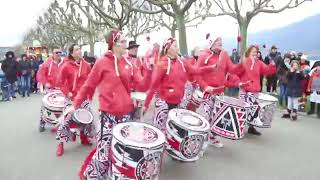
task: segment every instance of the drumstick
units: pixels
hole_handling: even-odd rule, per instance
[[[248,81],[247,81],[243,83],[240,82],[239,85],[240,87],[246,84],[253,82],[254,81],[250,80]]]

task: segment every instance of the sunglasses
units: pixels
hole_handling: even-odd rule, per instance
[[[55,54],[60,55],[63,53],[60,51],[57,52],[54,52]]]

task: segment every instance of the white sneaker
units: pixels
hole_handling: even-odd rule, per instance
[[[223,148],[224,145],[218,140],[216,139],[214,140],[209,141],[209,143],[210,145],[215,147],[218,148]]]

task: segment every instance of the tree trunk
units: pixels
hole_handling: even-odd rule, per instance
[[[180,51],[183,56],[188,54],[187,40],[186,33],[186,28],[185,23],[184,16],[180,14],[176,14],[176,18],[177,26],[179,34],[179,45]]]
[[[239,23],[240,35],[241,39],[240,44],[240,56],[243,57],[241,56],[245,53],[247,46],[247,38],[248,26],[248,22],[245,20],[237,22]]]
[[[94,50],[95,40],[92,34],[89,35],[89,40],[90,52],[94,54]]]
[[[177,25],[175,24],[173,24],[170,31],[171,31],[171,35],[172,37],[176,37],[176,32],[175,34],[177,27]]]

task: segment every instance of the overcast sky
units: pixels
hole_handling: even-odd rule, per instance
[[[25,32],[30,28],[35,25],[38,16],[44,12],[52,0],[0,0],[0,20],[1,24],[0,33],[0,46],[11,46],[20,42]],[[307,17],[318,14],[320,13],[320,0],[313,0],[313,2],[308,2],[298,8],[286,11],[280,14],[261,14],[252,21],[249,28],[249,32],[257,32],[262,30],[271,29],[284,26],[301,20]],[[226,17],[220,17],[208,20],[197,28],[190,29],[189,32],[196,32],[198,36],[203,36],[208,32],[219,35],[232,37],[237,35],[237,27],[236,23],[233,19]],[[195,41],[197,37],[189,37],[188,41]],[[162,41],[158,38],[155,38],[154,41]],[[168,35],[167,33],[163,32]]]

